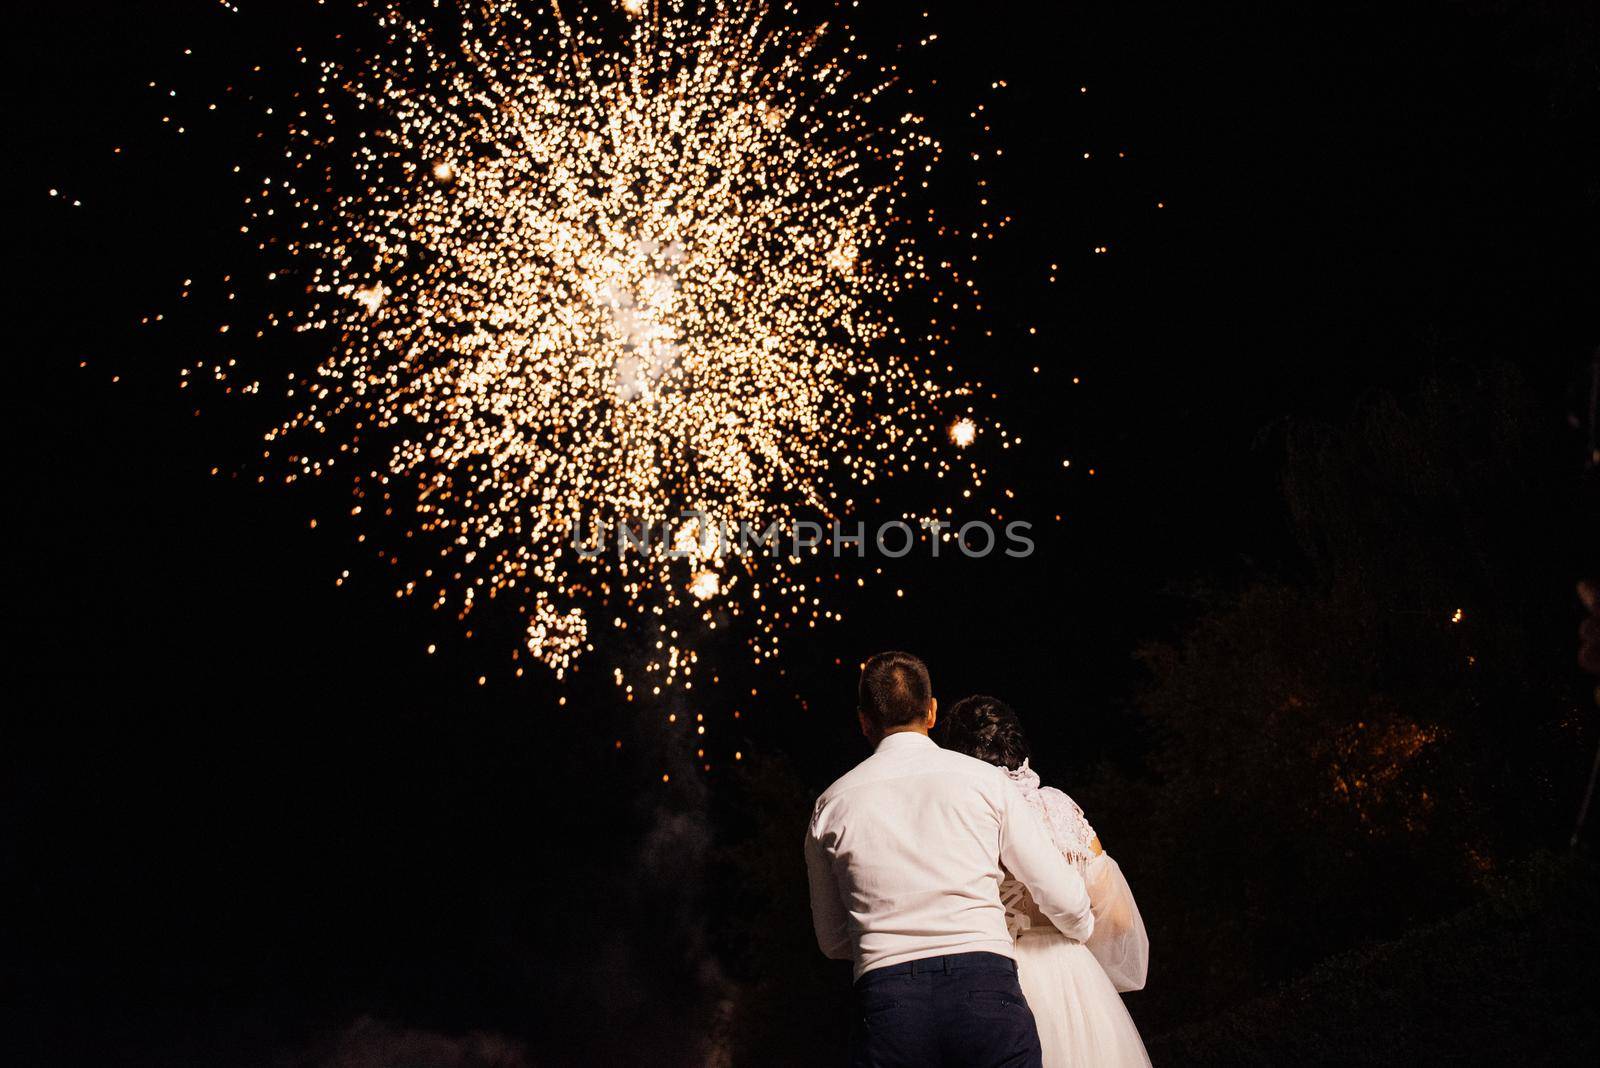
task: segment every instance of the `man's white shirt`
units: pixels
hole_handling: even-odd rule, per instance
[[[805,844],[813,918],[819,946],[830,958],[853,959],[856,977],[872,969],[926,957],[969,952],[989,952],[1015,958],[998,889],[1007,872],[1026,886],[1039,910],[1067,937],[1086,941],[1094,924],[1083,879],[1055,847],[1039,818],[1001,768],[939,747],[923,733],[903,732],[886,736],[871,756],[832,785],[816,802]]]

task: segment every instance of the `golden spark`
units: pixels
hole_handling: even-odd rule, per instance
[[[690,586],[690,592],[699,600],[706,600],[715,596],[720,592],[720,579],[715,571],[705,570],[695,574]]]

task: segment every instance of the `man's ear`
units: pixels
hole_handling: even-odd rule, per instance
[[[871,726],[865,712],[858,710],[858,721],[862,735],[870,740],[872,736]]]
[[[926,728],[930,733],[934,728],[937,721],[937,714],[938,706],[936,698],[930,698],[929,708],[926,717]]]

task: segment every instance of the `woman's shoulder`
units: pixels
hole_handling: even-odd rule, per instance
[[[1055,787],[1046,785],[1039,788],[1039,795],[1046,805],[1053,807],[1060,807],[1071,811],[1083,817],[1083,809],[1070,795]]]
[[[1093,847],[1096,840],[1096,834],[1086,817],[1080,805],[1062,790],[1049,786],[1041,786],[1038,791],[1038,803],[1048,819],[1057,839],[1058,844],[1065,851],[1077,853],[1087,856],[1097,851]]]

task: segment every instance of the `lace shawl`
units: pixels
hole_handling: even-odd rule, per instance
[[[1057,848],[1082,874],[1086,865],[1095,856],[1092,844],[1096,835],[1080,807],[1066,794],[1055,788],[1042,786],[1040,778],[1025,759],[1019,768],[1006,771],[1007,776],[1015,783],[1022,795],[1043,818]]]
[[[1020,768],[1003,770],[1044,822],[1057,848],[1082,876],[1095,854],[1091,844],[1097,836],[1080,807],[1066,794],[1055,788],[1042,786],[1040,778],[1025,759]],[[1001,885],[1001,899],[1005,909],[1008,929],[1014,939],[1031,927],[1037,912],[1023,884],[1008,877]]]

